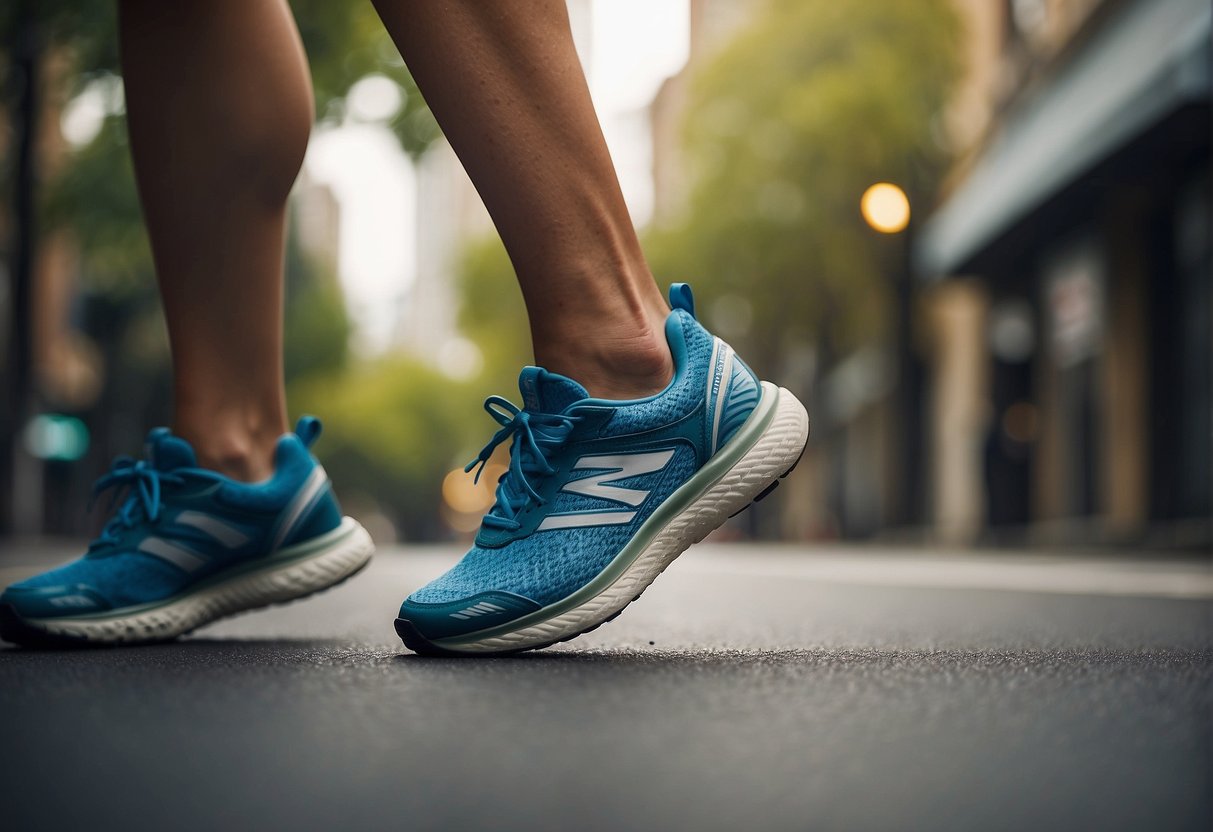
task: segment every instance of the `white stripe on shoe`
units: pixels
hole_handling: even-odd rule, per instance
[[[283,517],[271,547],[271,551],[277,550],[293,531],[308,509],[319,496],[328,483],[327,474],[321,465],[317,464],[295,497],[283,512]]]
[[[158,557],[177,566],[187,572],[194,572],[206,565],[207,560],[195,552],[159,537],[148,537],[139,544],[138,551]]]
[[[539,525],[535,531],[546,531],[555,529],[574,528],[609,525],[618,525],[630,522],[636,515],[637,511],[609,511],[605,512],[585,512],[558,514],[549,514]]]
[[[248,543],[251,538],[243,532],[217,518],[199,511],[188,510],[180,513],[175,519],[175,523],[197,529],[207,534],[229,549],[233,549]]]
[[[705,387],[705,412],[710,418],[711,410],[716,398],[715,384],[718,377],[717,370],[717,365],[720,349],[724,342],[717,336],[712,337],[712,352],[709,361]]]
[[[709,456],[717,451],[719,431],[725,396],[731,379],[734,356],[733,349],[724,343],[723,347],[724,353],[723,365],[720,375],[720,379],[714,411],[710,449]]]

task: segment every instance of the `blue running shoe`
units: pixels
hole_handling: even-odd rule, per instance
[[[295,430],[277,440],[274,476],[257,484],[242,483],[198,466],[192,446],[163,427],[152,430],[147,438],[147,461],[119,458],[94,490],[125,489],[125,499],[82,559],[8,587],[0,597],[0,639],[18,644],[38,646],[92,643],[144,643],[168,640],[234,613],[300,598],[338,584],[363,568],[371,558],[374,546],[368,534],[353,518],[343,517],[324,470],[307,450],[322,430],[317,418],[303,417]]]
[[[671,311],[665,328],[676,371],[666,390],[646,399],[623,401],[594,400],[577,381],[531,366],[521,373],[522,410],[497,396],[484,405],[502,427],[468,468],[485,463],[496,446],[510,439],[510,467],[499,481],[495,504],[484,518],[472,548],[454,568],[405,599],[394,626],[407,647],[419,653],[437,655],[487,655],[538,648],[575,637],[618,615],[682,552],[771,489],[795,466],[807,443],[809,426],[805,409],[791,393],[757,377],[727,344],[696,322],[690,287],[676,283],[670,290]]]

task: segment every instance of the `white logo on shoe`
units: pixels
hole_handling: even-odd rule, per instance
[[[489,602],[482,602],[466,608],[455,613],[451,613],[450,617],[461,620],[466,620],[475,617],[488,614],[505,611],[505,608],[499,606]]]
[[[717,448],[724,400],[734,361],[734,353],[731,347],[718,337],[713,337],[713,349],[710,364],[714,371],[708,376],[707,389],[707,403],[713,414],[709,455],[714,454]]]
[[[627,504],[632,507],[639,507],[648,497],[651,491],[613,484],[619,481],[663,470],[668,465],[674,454],[672,450],[626,454],[582,456],[573,466],[573,470],[602,469],[599,473],[565,483],[561,491]],[[624,510],[614,511],[572,512],[547,515],[537,528],[537,531],[557,529],[623,524],[632,520],[637,512]]]

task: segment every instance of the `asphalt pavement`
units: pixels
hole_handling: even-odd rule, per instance
[[[1213,574],[1200,562],[896,550],[704,545],[683,556],[622,618],[569,644],[509,659],[422,659],[404,652],[390,625],[402,597],[458,557],[455,548],[390,548],[352,582],[312,600],[232,619],[167,646],[66,651],[0,650],[0,829],[244,830],[613,829],[774,830],[1213,829]],[[61,551],[8,545],[0,556],[0,583],[31,573]]]

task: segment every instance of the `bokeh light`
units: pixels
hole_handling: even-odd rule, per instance
[[[78,418],[62,414],[44,413],[34,417],[27,423],[24,433],[24,442],[26,450],[33,456],[40,459],[60,461],[73,461],[81,458],[88,451],[90,436],[87,426]]]
[[[386,122],[396,115],[404,104],[404,97],[398,84],[383,75],[373,74],[361,79],[352,86],[347,97],[347,105],[352,116],[359,121],[368,122]]]
[[[498,462],[489,462],[477,481],[473,473],[465,473],[462,468],[456,468],[446,475],[442,484],[443,507],[442,518],[455,531],[463,533],[474,532],[479,525],[481,516],[493,505],[497,481],[506,470],[506,466]]]
[[[894,184],[881,182],[870,186],[862,195],[860,205],[862,214],[866,222],[874,229],[883,233],[896,233],[905,229],[910,219],[910,203],[903,190]]]

